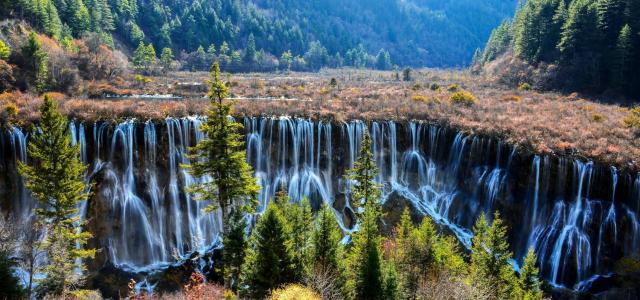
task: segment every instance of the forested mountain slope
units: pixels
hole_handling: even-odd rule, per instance
[[[479,52],[476,59],[477,65],[489,64],[503,53],[508,57],[507,62],[496,69],[509,71],[502,74],[505,81],[517,84],[528,82],[541,89],[562,89],[570,91],[584,91],[594,93],[610,92],[631,96],[640,96],[640,78],[636,71],[640,66],[640,1],[636,0],[530,0],[517,12],[512,23],[505,22],[494,31],[481,58]]]
[[[358,66],[369,63],[361,61],[363,52],[375,55],[381,47],[389,51],[393,63],[399,65],[451,67],[467,65],[475,49],[485,43],[490,31],[505,18],[512,16],[515,8],[515,0],[335,0],[319,1],[285,0],[36,0],[0,0],[0,13],[3,18],[12,17],[23,18],[55,38],[79,37],[88,32],[99,32],[106,44],[112,44],[114,36],[133,49],[142,41],[153,44],[156,49],[170,47],[176,52],[193,52],[201,46],[206,50],[213,44],[218,52],[225,41],[231,54],[235,49],[244,52],[250,35],[254,35],[256,48],[278,57],[288,49],[295,55],[305,55],[313,41],[319,41],[335,64]]]

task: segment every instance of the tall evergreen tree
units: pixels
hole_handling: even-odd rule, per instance
[[[48,55],[42,48],[40,40],[37,34],[31,31],[25,44],[22,48],[22,53],[28,65],[28,68],[32,75],[35,86],[36,92],[42,92],[46,87],[48,75]]]
[[[529,300],[538,300],[542,299],[542,292],[540,288],[541,283],[538,277],[539,270],[536,266],[536,256],[533,250],[531,248],[527,253],[522,266],[517,282],[517,292],[516,296],[518,299]]]
[[[344,261],[344,250],[341,241],[341,230],[330,207],[323,205],[318,212],[313,224],[311,236],[311,240],[309,260],[309,272],[328,276],[335,279],[333,283],[338,290],[344,295],[346,294],[345,287],[345,277],[343,259]]]
[[[75,37],[80,37],[84,33],[90,30],[91,22],[91,17],[89,11],[82,0],[70,0],[69,5],[68,11],[70,15],[70,18],[68,23],[72,30]]]
[[[514,25],[514,47],[516,54],[525,60],[532,63],[537,63],[543,60],[550,60],[555,53],[555,49],[559,39],[559,29],[554,22],[554,16],[561,5],[563,5],[561,0],[533,0],[527,2],[523,8],[517,13]]]
[[[46,20],[46,23],[43,23],[42,26],[45,32],[49,35],[55,39],[61,39],[62,23],[59,16],[58,11],[54,4],[51,0],[46,0],[44,6],[45,4],[43,16],[42,21]]]
[[[163,72],[166,73],[172,68],[172,65],[174,61],[173,53],[171,49],[172,48],[163,48],[160,59],[160,62],[162,66]]]
[[[133,55],[132,62],[135,67],[140,68],[144,66],[145,60],[146,48],[143,42],[141,40]]]
[[[383,299],[400,299],[400,291],[399,280],[395,264],[392,260],[387,260],[389,261],[385,261],[384,270],[384,276]]]
[[[79,145],[71,146],[68,121],[57,109],[57,104],[46,94],[41,110],[41,116],[39,122],[39,129],[33,128],[30,142],[28,146],[28,155],[32,162],[30,166],[19,161],[18,170],[25,180],[26,187],[40,204],[40,208],[36,209],[36,214],[47,226],[49,233],[45,246],[49,257],[49,263],[44,270],[46,277],[40,284],[41,289],[45,289],[47,293],[60,296],[69,292],[81,278],[81,274],[74,270],[79,267],[83,270],[83,265],[77,266],[77,259],[92,258],[96,250],[84,248],[91,234],[78,228],[77,224],[83,225],[78,213],[78,204],[88,198],[88,187],[84,180],[86,167],[80,160],[80,150]]]
[[[291,242],[287,234],[286,222],[278,206],[271,202],[264,213],[259,219],[252,234],[247,259],[243,268],[242,281],[242,294],[253,299],[263,299],[272,290],[286,283],[295,281],[293,265],[294,256]]]
[[[243,214],[240,210],[233,210],[230,214],[228,225],[228,230],[224,236],[223,263],[225,266],[224,270],[226,273],[224,274],[225,278],[228,282],[227,286],[231,290],[235,292],[238,290],[243,265],[245,260],[248,243],[245,237],[245,233],[247,225]]]
[[[211,106],[207,112],[207,120],[202,126],[202,131],[207,137],[199,142],[191,151],[190,157],[195,161],[190,168],[191,174],[197,177],[210,176],[213,180],[193,185],[192,190],[197,199],[213,201],[206,209],[207,213],[220,209],[223,220],[223,234],[227,229],[229,209],[235,207],[243,211],[253,211],[257,203],[257,196],[259,192],[259,187],[252,173],[252,169],[246,161],[243,145],[242,124],[231,121],[229,117],[232,112],[232,103],[225,100],[228,94],[228,89],[222,81],[218,64],[212,65],[209,97]],[[227,279],[224,286],[229,287]]]
[[[389,53],[385,50],[381,48],[376,57],[376,68],[379,70],[387,70],[391,69],[392,65]]]
[[[481,66],[482,64],[482,50],[479,48],[477,48],[472,59],[471,64],[471,68]]]
[[[589,50],[597,40],[597,20],[595,2],[588,0],[575,0],[570,3],[567,21],[565,22],[558,47],[564,60],[569,60],[582,53]]]
[[[371,151],[371,141],[369,134],[365,131],[358,157],[352,169],[348,171],[348,177],[352,182],[351,189],[352,203],[357,208],[361,202],[362,206],[358,211],[359,218],[358,231],[353,234],[353,244],[350,250],[350,262],[352,270],[352,276],[350,283],[355,299],[381,299],[383,292],[382,260],[380,248],[381,238],[379,233],[378,224],[381,214],[380,210],[381,186],[374,181],[377,175],[377,167]]]
[[[293,249],[295,249],[292,262],[294,272],[292,275],[296,281],[302,281],[304,275],[306,263],[308,259],[307,255],[309,250],[312,222],[312,216],[311,207],[307,199],[303,199],[300,203],[290,203],[288,197],[281,199],[281,209],[287,223],[288,235]]]
[[[507,239],[507,229],[502,223],[498,212],[495,212],[492,225],[489,225],[483,213],[474,226],[474,237],[472,241],[471,268],[470,277],[471,282],[486,293],[490,299],[504,299],[513,297],[513,284],[515,281],[514,272],[509,262],[512,257]]]
[[[611,61],[610,70],[611,86],[618,89],[627,88],[629,82],[627,79],[630,75],[631,68],[633,57],[632,58],[633,53],[632,34],[630,25],[625,25],[621,30],[618,37]]]
[[[247,45],[245,49],[244,57],[244,61],[247,63],[255,63],[256,61],[256,57],[257,51],[256,49],[255,38],[252,32],[248,38]]]
[[[367,130],[365,130],[358,157],[354,164],[353,168],[347,171],[346,177],[351,183],[350,189],[351,203],[351,207],[359,214],[359,207],[368,203],[375,202],[377,205],[382,197],[381,185],[375,182],[378,172],[376,162],[371,151],[371,139]],[[372,205],[372,209],[378,209],[376,205]]]
[[[625,5],[624,0],[597,0],[596,6],[597,14],[597,26],[602,35],[604,45],[610,45],[614,46],[618,37],[618,34],[624,24],[624,17]]]
[[[511,45],[512,38],[511,29],[511,24],[509,20],[504,20],[497,28],[493,30],[490,36],[484,51],[483,56],[483,63],[486,63],[495,60],[498,56],[506,51]]]

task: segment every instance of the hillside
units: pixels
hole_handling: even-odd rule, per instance
[[[131,50],[141,42],[152,43],[156,49],[172,48],[174,53],[195,52],[201,45],[206,51],[212,44],[218,54],[223,43],[227,44],[224,54],[244,54],[250,43],[250,36],[254,36],[257,51],[263,48],[266,56],[280,57],[288,49],[295,56],[302,56],[310,50],[314,41],[321,42],[314,49],[326,48],[327,55],[319,62],[324,65],[347,65],[359,67],[373,64],[371,57],[377,54],[382,47],[389,51],[392,63],[402,66],[460,67],[468,64],[475,49],[484,44],[492,28],[514,13],[515,1],[486,1],[474,0],[452,1],[416,0],[378,0],[374,1],[352,0],[307,1],[293,0],[266,1],[226,0],[207,1],[167,0],[76,0],[66,1],[44,0],[0,0],[0,17],[23,17],[36,27],[57,39],[78,38],[89,32],[97,32],[107,44],[114,45],[114,39],[122,41]]]
[[[502,82],[512,86],[527,83],[537,89],[546,90],[582,91],[594,94],[619,95],[634,97],[640,96],[640,77],[635,72],[640,66],[640,1],[634,0],[530,0],[516,14],[512,23],[505,22],[494,30],[482,56],[478,53],[473,65],[477,67],[485,66],[484,71],[498,77]]]

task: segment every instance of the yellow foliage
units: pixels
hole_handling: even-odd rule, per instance
[[[604,121],[605,117],[601,114],[597,113],[595,113],[592,115],[592,119],[596,122],[600,122]]]
[[[310,289],[300,285],[296,284],[286,286],[285,288],[275,290],[269,299],[274,300],[321,300],[320,296],[314,291]]]
[[[19,109],[15,103],[11,103],[11,102],[6,104],[4,110],[9,118],[13,118],[17,116],[19,112]]]
[[[629,110],[629,115],[624,119],[624,123],[626,127],[631,128],[640,129],[640,106],[638,106],[634,108]]]
[[[454,93],[449,97],[449,99],[450,103],[455,104],[469,105],[468,106],[475,104],[477,102],[477,98],[471,93],[466,91],[459,91]]]
[[[521,97],[517,95],[509,95],[504,97],[500,100],[507,102],[519,102],[521,101]]]
[[[412,101],[421,102],[429,102],[429,101],[428,97],[421,95],[414,95],[411,97]]]
[[[530,91],[532,88],[530,84],[525,82],[523,83],[521,83],[518,87],[519,90],[526,91]]]

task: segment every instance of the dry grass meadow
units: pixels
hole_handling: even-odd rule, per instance
[[[319,73],[245,74],[224,75],[230,89],[230,96],[236,103],[235,114],[239,116],[287,116],[340,121],[353,119],[376,120],[423,120],[450,126],[469,133],[498,136],[526,150],[541,153],[578,156],[616,165],[625,169],[640,170],[640,140],[636,131],[624,125],[624,120],[629,114],[629,108],[611,104],[602,104],[592,99],[585,99],[580,95],[507,89],[481,77],[472,76],[465,71],[418,70],[412,72],[412,81],[402,81],[402,74],[397,78],[395,72],[355,70],[326,70]],[[108,119],[117,120],[125,118],[156,119],[203,114],[208,103],[205,97],[207,73],[192,73],[180,72],[164,77],[153,77],[135,80],[132,75],[108,83],[102,82],[85,83],[81,96],[71,97],[53,93],[63,111],[71,117],[82,120]],[[33,121],[38,117],[37,109],[41,101],[40,97],[20,93],[0,94],[1,118],[16,123]],[[459,91],[468,92],[473,99],[462,101],[451,101],[450,96]],[[157,96],[149,98],[132,97],[131,95],[171,94],[181,98],[165,99]],[[106,99],[100,95],[120,95],[121,97]],[[337,85],[330,85],[331,78],[335,78]]]

